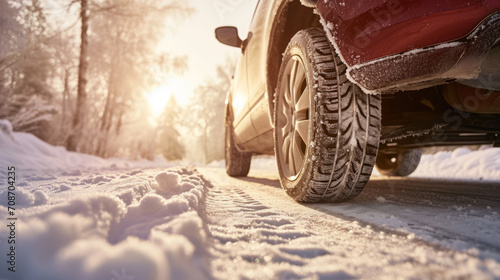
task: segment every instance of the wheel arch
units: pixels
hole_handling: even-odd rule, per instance
[[[319,15],[315,14],[310,5],[306,6],[301,0],[285,1],[279,3],[272,14],[273,18],[269,38],[269,42],[266,71],[267,87],[270,114],[273,124],[274,120],[274,106],[275,92],[279,71],[283,56],[288,44],[293,36],[300,30],[312,27],[317,27],[322,28]],[[315,1],[308,1],[312,3]]]

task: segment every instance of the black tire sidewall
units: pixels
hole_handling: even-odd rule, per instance
[[[251,158],[252,154],[249,152],[243,152],[238,149],[234,136],[234,131],[232,123],[232,114],[230,108],[226,108],[225,125],[225,168],[227,174],[233,177],[245,177],[249,172],[251,162]]]

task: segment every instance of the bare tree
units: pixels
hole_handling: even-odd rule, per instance
[[[162,155],[168,160],[180,160],[184,157],[185,153],[185,149],[183,145],[183,140],[177,128],[180,126],[182,116],[181,113],[181,109],[178,104],[173,94],[169,99],[167,103],[164,111],[161,118],[158,128],[159,134],[159,140],[158,147]]]
[[[0,1],[0,31],[2,38],[0,45],[0,96],[2,100],[0,118],[5,118],[11,121],[15,130],[31,132],[43,138],[46,127],[55,111],[51,104],[55,92],[47,80],[53,68],[49,48],[44,39],[47,37],[47,21],[41,3],[37,0],[26,1],[22,6],[11,6],[7,1]]]
[[[173,58],[166,54],[158,54],[155,49],[157,44],[165,33],[165,26],[164,21],[167,15],[176,16],[183,16],[189,14],[190,9],[173,2],[166,4],[156,1],[140,1],[128,0],[120,2],[117,6],[111,0],[103,6],[96,8],[96,14],[92,20],[92,28],[95,32],[93,44],[98,47],[99,52],[94,55],[94,64],[99,65],[101,73],[108,77],[105,92],[106,97],[104,102],[104,106],[99,123],[100,131],[97,142],[95,153],[104,157],[108,156],[109,144],[112,137],[116,137],[119,133],[127,113],[135,103],[134,99],[138,98],[141,90],[145,90],[161,83],[162,74],[169,71],[168,66],[172,65],[182,69],[186,62],[177,58]]]
[[[4,102],[0,103],[0,118],[8,118],[18,130],[49,133],[50,137],[41,137],[58,145],[65,144],[69,150],[98,154],[105,157],[120,154],[137,155],[132,149],[140,150],[139,154],[147,154],[150,158],[152,149],[146,144],[154,135],[155,129],[145,117],[148,105],[145,94],[164,82],[164,74],[174,70],[183,70],[187,64],[185,59],[158,52],[158,44],[168,33],[165,18],[170,17],[182,18],[192,11],[181,2],[165,0],[69,0],[65,3],[45,2],[41,0],[23,0],[23,6],[14,1],[0,0],[0,84],[0,97]],[[67,23],[58,26],[45,23],[46,12],[52,4],[67,10]],[[134,137],[122,137],[129,132],[134,132]],[[80,22],[78,30],[74,27]]]
[[[152,64],[158,64],[160,59],[154,49],[164,32],[165,24],[164,20],[167,15],[188,15],[192,10],[177,2],[124,0],[105,0],[101,1],[79,0],[80,5],[81,37],[76,104],[71,133],[67,141],[66,145],[69,150],[77,150],[107,156],[111,133],[114,129],[115,135],[119,134],[126,114],[140,90],[148,87],[151,81],[146,80]],[[95,87],[106,96],[97,126],[99,130],[93,144],[86,143],[82,144],[87,148],[78,147],[82,138],[82,131],[88,129],[86,124],[92,122],[87,115],[88,107],[87,86]],[[91,81],[92,85],[86,85],[91,75]],[[92,31],[92,35],[87,35],[89,27]],[[106,76],[106,82],[102,83],[102,76]],[[90,69],[94,74],[88,73]]]
[[[89,21],[88,0],[80,0],[81,35],[80,54],[78,74],[78,88],[76,106],[76,110],[73,118],[72,131],[67,141],[67,149],[71,151],[78,151],[78,143],[81,137],[83,130],[82,124],[84,120],[86,107],[87,95],[86,91],[87,77],[86,79],[88,64],[87,56],[88,48],[88,27]]]
[[[195,90],[197,97],[196,102],[190,105],[191,112],[189,120],[186,125],[200,132],[201,148],[203,152],[204,161],[208,163],[214,160],[221,160],[224,156],[224,114],[225,98],[230,86],[231,81],[235,66],[234,59],[227,58],[224,65],[219,65],[216,70],[216,77],[209,80]]]
[[[52,47],[58,54],[54,61],[56,64],[56,70],[54,73],[54,83],[58,82],[62,84],[62,87],[60,97],[60,105],[59,124],[55,126],[55,131],[54,136],[58,145],[66,145],[68,133],[72,123],[71,116],[73,116],[72,100],[71,95],[75,82],[77,83],[73,77],[77,77],[78,71],[78,51],[75,50],[78,43],[72,34],[60,34],[50,41]]]

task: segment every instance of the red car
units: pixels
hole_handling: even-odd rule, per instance
[[[375,165],[382,174],[393,176],[407,176],[415,170],[420,160],[422,147],[449,145],[500,144],[500,0],[374,0],[358,1],[332,0],[261,0],[258,4],[246,39],[241,40],[235,27],[221,27],[216,30],[216,38],[224,44],[241,48],[242,52],[227,99],[226,118],[226,170],[230,176],[244,176],[248,174],[252,154],[275,154],[282,186],[297,201],[344,201],[356,197],[364,188]]]

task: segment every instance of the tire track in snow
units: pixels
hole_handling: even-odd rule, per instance
[[[400,178],[385,177],[372,179],[363,193],[355,200],[350,203],[342,204],[323,204],[316,208],[344,215],[397,230],[415,234],[419,238],[441,246],[463,251],[471,251],[483,259],[492,258],[500,262],[500,224],[498,220],[500,209],[500,203],[496,197],[498,188],[498,184],[485,182],[442,180],[411,178],[406,179]]]
[[[118,179],[110,174],[105,175],[116,180],[109,180],[104,184],[100,184],[103,176],[99,175],[85,184],[67,188],[71,181],[61,179],[53,186],[42,187],[45,193],[49,194],[51,199],[40,205],[32,198],[30,203],[25,203],[24,208],[15,210],[19,217],[17,221],[18,237],[16,241],[16,261],[17,269],[14,275],[7,268],[7,261],[0,265],[0,279],[22,280],[27,279],[53,280],[74,279],[88,280],[99,279],[113,279],[120,275],[125,279],[163,280],[174,279],[213,279],[209,270],[210,253],[204,212],[205,198],[208,189],[207,182],[197,173],[185,167],[166,170],[148,170],[145,174],[133,173],[131,178]],[[3,226],[0,230],[0,252],[8,252],[7,242],[8,228]],[[6,220],[7,209],[0,205],[0,218]],[[24,190],[26,197],[33,196],[29,190]],[[34,189],[41,183],[31,181]],[[80,181],[85,178],[75,178]],[[62,184],[65,190],[61,192]]]
[[[205,168],[200,171],[214,186],[208,193],[206,203],[208,226],[213,239],[212,258],[212,272],[215,277],[221,279],[270,279],[325,278],[331,279],[368,278],[443,278],[500,278],[500,265],[496,260],[479,258],[474,251],[455,251],[421,240],[410,234],[359,221],[341,214],[334,214],[325,209],[321,209],[323,204],[302,205],[289,198],[279,187],[279,183],[273,179],[250,177],[243,180],[226,176],[223,169]]]

